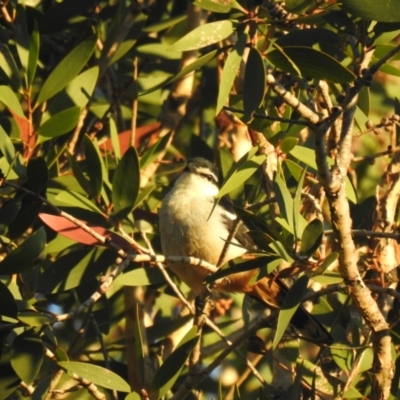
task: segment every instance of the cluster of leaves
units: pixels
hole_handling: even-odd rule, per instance
[[[157,209],[177,166],[159,161],[199,155],[219,162],[223,183],[218,198],[229,193],[260,251],[261,274],[268,274],[284,263],[292,267],[286,276],[302,275],[288,295],[275,329],[264,329],[258,333],[266,345],[257,368],[269,385],[273,382],[277,351],[297,374],[290,391],[294,399],[301,395],[352,398],[368,397],[372,384],[370,339],[360,319],[350,317],[354,311],[348,294],[338,292],[321,295],[312,311],[331,333],[336,343],[324,350],[330,361],[324,364],[303,344],[283,336],[308,284],[340,288],[341,275],[331,268],[338,256],[323,240],[323,232],[330,225],[324,209],[311,212],[319,218],[309,219],[310,204],[318,205],[315,154],[312,142],[304,130],[307,120],[266,86],[266,74],[271,72],[291,94],[312,108],[318,101],[318,82],[328,82],[332,102],[350,87],[360,72],[358,63],[368,50],[374,48],[372,63],[395,48],[393,41],[400,33],[397,4],[393,1],[383,6],[372,0],[343,0],[340,5],[333,1],[317,5],[311,0],[289,0],[283,9],[280,1],[267,1],[258,6],[241,1],[195,1],[189,7],[185,1],[149,2],[149,8],[133,1],[66,0],[39,2],[9,2],[1,8],[0,99],[0,168],[2,172],[0,191],[0,399],[22,398],[27,392],[34,400],[50,398],[55,389],[71,398],[141,398],[131,376],[124,336],[128,292],[127,287],[146,287],[145,307],[149,297],[153,299],[146,329],[142,323],[143,314],[137,310],[134,337],[140,386],[157,399],[168,395],[187,375],[186,358],[199,339],[192,328],[163,362],[158,345],[188,323],[188,315],[178,316],[180,304],[158,270],[131,260],[115,281],[113,276],[121,272],[121,258],[149,245],[143,238],[145,231],[156,251],[160,251],[157,229]],[[249,130],[261,132],[274,149],[274,157],[262,153],[253,145],[237,163],[229,149],[218,145],[219,126],[215,118],[229,111]],[[164,101],[180,79],[193,71],[195,84],[187,112],[174,131],[160,136]],[[384,81],[360,90],[354,124],[361,134],[371,113],[393,113],[394,100],[383,109],[378,106],[386,89]],[[357,179],[347,178],[347,197],[352,204],[371,195],[382,171],[365,163],[355,167]],[[243,299],[233,294],[234,304],[218,322],[226,336],[247,327],[248,315],[256,315],[244,305],[243,317],[237,318]],[[202,337],[205,364],[210,362],[225,343],[210,329]],[[237,398],[269,398],[253,378],[248,378],[231,396]],[[277,167],[271,182],[275,203],[266,202],[265,176],[259,167],[274,158]],[[355,149],[361,156],[389,142],[366,134]],[[208,19],[186,35],[187,7]],[[398,78],[397,55],[380,67],[381,72]],[[180,69],[182,51],[199,51],[197,60]],[[232,355],[224,365],[234,367],[236,375],[244,370],[241,360]],[[217,382],[209,377],[200,389],[217,394]],[[391,389],[393,398],[399,395],[398,370]],[[236,265],[238,271],[254,267],[254,263],[246,261]],[[391,332],[396,347],[399,330],[396,319]],[[158,370],[152,374],[145,364],[150,357]],[[153,166],[159,167],[149,181],[144,172]],[[216,341],[222,346],[206,351]],[[147,350],[150,344],[157,348],[152,354]],[[245,201],[256,206],[244,209]],[[220,376],[223,385],[225,376],[224,367]]]

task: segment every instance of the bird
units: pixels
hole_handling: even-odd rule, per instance
[[[219,192],[219,183],[217,170],[213,163],[200,156],[187,160],[186,166],[170,190],[163,199],[159,211],[159,228],[163,255],[178,256],[188,256],[198,258],[216,266],[222,265],[256,248],[244,223],[240,221],[229,201],[222,201],[216,202],[215,198]],[[285,284],[274,277],[267,276],[253,282],[260,269],[232,273],[224,279],[220,279],[215,287],[217,291],[226,292],[243,293],[267,306],[277,309],[281,307],[287,291]],[[321,323],[300,305],[292,318],[291,323],[302,337],[315,343],[328,345],[332,343],[332,337]],[[177,263],[167,263],[169,269],[190,288],[197,297],[204,289],[204,282],[209,274],[209,270],[197,265],[190,265],[183,262]],[[234,224],[237,228],[231,240],[226,246],[227,241]]]

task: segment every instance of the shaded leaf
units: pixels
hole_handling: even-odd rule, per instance
[[[244,116],[247,121],[251,118],[251,114],[259,108],[264,98],[266,83],[266,74],[263,59],[261,55],[256,48],[252,47],[249,52],[248,58],[246,63],[243,94]]]
[[[295,282],[286,295],[279,313],[277,325],[277,329],[275,335],[273,343],[274,350],[279,343],[281,339],[293,316],[300,305],[303,297],[306,291],[309,280],[307,276],[303,275]]]
[[[168,357],[157,371],[151,384],[151,391],[153,392],[158,391],[158,398],[160,398],[166,394],[173,386],[180,374],[188,357],[199,339],[197,335],[197,327],[193,326],[181,341],[176,349]]]
[[[350,13],[355,16],[360,17],[364,19],[382,22],[400,22],[400,16],[398,11],[399,4],[397,0],[385,0],[384,4],[373,0],[342,0],[341,2],[344,10]]]
[[[44,356],[44,349],[41,338],[32,330],[27,330],[15,338],[12,344],[11,351],[11,364],[18,375],[26,384],[31,384],[38,373],[42,364]]]
[[[11,355],[11,351],[7,351],[4,347],[0,359],[0,369],[1,373],[0,386],[0,400],[10,399],[10,395],[16,390],[21,381],[20,377],[16,373],[11,365],[10,359]]]
[[[103,175],[101,157],[100,152],[98,148],[97,141],[92,141],[86,133],[83,140],[85,150],[87,172],[89,179],[90,198],[91,197],[95,198],[99,196],[102,188],[103,182]]]
[[[228,20],[224,20],[220,21],[205,24],[196,28],[180,39],[168,48],[169,51],[185,51],[199,49],[221,41],[231,35],[235,29],[235,23]]]
[[[29,49],[29,53],[28,64],[26,74],[26,78],[28,90],[31,87],[36,71],[38,61],[40,45],[40,38],[36,20],[34,22],[34,27],[31,33]]]
[[[7,47],[4,43],[1,48],[0,55],[0,67],[8,78],[12,88],[16,91],[20,90],[22,85],[21,74],[19,70],[12,54],[8,46]]]
[[[135,148],[129,147],[118,164],[113,177],[112,186],[112,201],[114,206],[114,210],[112,217],[118,220],[121,220],[130,214],[133,209],[139,192],[140,184],[140,171],[139,160]]]
[[[114,262],[116,258],[116,253],[110,249],[104,248],[84,248],[67,254],[60,257],[55,261],[44,271],[39,280],[38,285],[38,291],[45,293],[55,293],[72,289],[94,278],[101,273],[107,270]]]
[[[34,158],[30,158],[28,162],[27,169],[27,180],[30,187],[34,192],[40,193],[47,188],[48,180],[48,172],[47,165],[45,161],[42,157],[38,157]]]
[[[301,240],[301,253],[305,255],[310,256],[317,250],[320,245],[322,241],[323,233],[323,223],[319,219],[315,218],[314,220],[310,221],[304,230]]]
[[[44,228],[40,227],[23,242],[18,248],[14,250],[5,258],[0,262],[0,275],[6,275],[19,273],[29,269],[38,256],[41,254],[45,247],[46,235]]]
[[[66,370],[70,373],[74,373],[78,375],[83,378],[88,380],[96,385],[112,390],[123,392],[130,392],[130,387],[128,383],[118,375],[111,371],[105,368],[100,367],[96,365],[86,363],[78,362],[64,361],[62,362],[58,362],[58,365],[62,368]]]
[[[29,57],[30,39],[27,27],[26,11],[25,6],[20,4],[17,8],[16,13],[16,17],[14,22],[16,26],[15,33],[16,46],[19,59],[23,69],[25,77],[27,83],[26,74],[28,67],[29,61]]]
[[[140,383],[142,387],[146,381],[145,370],[145,352],[143,340],[143,335],[141,331],[141,317],[142,319],[141,312],[139,302],[136,302],[135,316],[134,323],[134,343],[136,351],[136,360],[139,374],[141,381]]]
[[[293,200],[291,194],[288,189],[286,183],[283,179],[280,174],[276,174],[274,182],[274,190],[278,205],[279,205],[280,215],[286,222],[286,226],[284,226],[288,231],[293,234],[295,233],[293,216],[294,210]],[[279,222],[279,219],[276,220]]]
[[[298,75],[297,67],[299,69],[302,76],[305,77],[311,76],[315,79],[325,79],[331,82],[338,83],[346,83],[354,81],[356,79],[356,75],[351,71],[339,63],[339,62],[329,55],[320,51],[307,47],[302,46],[296,47],[288,46],[281,49],[283,51],[277,50],[269,51],[267,58],[273,64],[284,71]]]
[[[0,282],[0,315],[5,316],[11,317],[12,318],[16,318],[18,311],[17,305],[14,299],[13,295],[5,284],[1,281]]]
[[[93,36],[86,40],[85,40],[75,47],[54,69],[44,83],[39,93],[35,106],[36,107],[45,101],[49,99],[66,87],[79,73],[84,67],[90,58],[95,48],[97,38]]]
[[[228,97],[237,74],[238,69],[242,60],[244,50],[247,40],[248,35],[244,33],[240,36],[238,40],[230,52],[227,58],[222,72],[221,81],[219,87],[218,95],[217,104],[215,112],[217,114],[221,111]]]
[[[60,136],[69,132],[75,127],[79,119],[81,111],[81,107],[71,107],[60,112],[52,116],[41,125],[38,130],[39,137],[38,142],[42,143],[50,139]]]

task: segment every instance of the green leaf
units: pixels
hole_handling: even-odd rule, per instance
[[[7,346],[3,346],[2,353],[0,360],[0,369],[1,373],[0,386],[0,400],[7,400],[16,396],[12,396],[13,393],[17,388],[21,381],[21,380],[16,373],[12,367],[10,361],[11,351],[7,351]]]
[[[27,180],[29,185],[31,189],[37,193],[40,193],[47,188],[48,180],[48,172],[47,165],[45,161],[42,157],[37,157],[29,159],[27,167]]]
[[[304,230],[301,240],[301,253],[305,255],[310,256],[317,250],[320,245],[322,241],[323,233],[323,224],[319,219],[315,218],[314,220],[310,221]]]
[[[140,184],[140,173],[139,160],[135,148],[129,147],[118,164],[113,177],[112,186],[112,199],[114,207],[114,211],[112,217],[120,221],[130,214],[134,207],[139,192]]]
[[[289,254],[283,244],[279,241],[275,241],[271,243],[269,243],[269,247],[278,255],[287,262],[289,263],[293,263],[294,261],[292,257]]]
[[[62,191],[55,189],[48,189],[46,194],[54,196],[54,201],[61,206],[75,207],[82,208],[86,210],[91,211],[97,214],[102,211],[93,203],[88,199],[79,193],[72,191]]]
[[[38,291],[45,293],[55,293],[72,289],[94,278],[109,268],[114,262],[116,257],[115,252],[106,248],[96,248],[86,248],[74,251],[61,256],[48,267],[43,273],[39,279],[38,286]]]
[[[235,45],[230,52],[227,58],[223,69],[219,89],[216,110],[216,116],[221,111],[228,97],[235,79],[239,67],[242,60],[244,50],[247,40],[248,36],[244,32],[239,38]]]
[[[52,116],[41,125],[38,130],[39,138],[38,142],[42,143],[50,139],[60,136],[69,132],[77,125],[80,115],[81,111],[81,107],[71,107],[73,108],[66,109]]]
[[[302,46],[296,47],[292,46],[282,47],[282,51],[274,50],[268,53],[267,57],[269,61],[277,67],[286,72],[289,72],[298,75],[297,67],[303,77],[311,76],[315,79],[325,79],[334,83],[348,83],[353,81],[356,79],[356,75],[351,71],[339,63],[339,62],[329,55],[320,51],[307,47]]]
[[[154,161],[157,160],[158,156],[164,151],[170,140],[170,138],[172,134],[172,132],[171,132],[161,137],[148,149],[146,151],[140,159],[140,169],[144,169]]]
[[[254,174],[261,164],[265,161],[266,157],[265,155],[255,155],[259,148],[254,147],[236,163],[226,177],[216,198],[220,198],[229,193],[238,187]]]
[[[290,233],[295,234],[293,216],[294,209],[293,200],[291,195],[287,187],[286,183],[280,175],[281,174],[276,174],[274,182],[274,190],[278,205],[279,205],[280,215],[287,223],[287,229]]]
[[[349,387],[345,392],[343,395],[343,398],[346,399],[351,398],[360,399],[365,398],[357,389],[353,387]]]
[[[0,263],[0,275],[6,275],[19,273],[29,269],[39,255],[41,254],[45,247],[46,235],[44,228],[40,227],[24,241],[21,245],[6,256]]]
[[[214,50],[210,52],[199,58],[185,67],[181,70],[175,75],[161,82],[150,88],[145,90],[138,93],[138,96],[141,96],[150,93],[175,81],[181,78],[190,73],[199,69],[203,66],[210,62],[211,60],[215,58],[218,53],[218,50]],[[150,80],[155,80],[154,75]]]
[[[261,55],[256,48],[252,47],[249,52],[245,70],[243,99],[244,111],[244,116],[245,120],[250,120],[252,113],[257,110],[263,101],[265,92],[266,83],[266,74],[263,59]]]
[[[83,378],[88,380],[96,385],[107,389],[114,390],[122,392],[131,392],[130,387],[128,383],[118,375],[111,371],[107,369],[94,365],[86,363],[78,362],[65,361],[57,363],[62,368],[66,370],[70,373],[74,373]]]
[[[96,86],[97,81],[99,74],[99,68],[96,66],[86,70],[74,78],[68,85],[65,89],[65,92],[76,106],[82,108],[86,106],[90,99]]]
[[[0,150],[9,164],[12,164],[15,157],[15,151],[14,146],[10,138],[7,134],[6,132],[0,124]],[[3,171],[4,173],[7,171]]]
[[[116,280],[120,285],[129,286],[146,286],[155,284],[165,282],[165,278],[164,277],[158,268],[139,268],[125,273],[119,276]]]
[[[18,320],[19,320],[25,324],[34,327],[43,327],[44,325],[48,325],[53,324],[57,322],[56,318],[49,314],[42,313],[31,311],[23,311],[18,314]]]
[[[26,82],[27,84],[27,79],[26,73],[28,69],[29,59],[30,38],[27,27],[26,10],[24,5],[19,5],[16,10],[15,27],[15,38],[17,51],[24,73]]]
[[[142,319],[141,313],[140,306],[139,302],[136,302],[135,316],[134,325],[134,337],[136,353],[136,359],[138,370],[141,380],[141,386],[143,386],[146,380],[145,371],[146,373],[145,362],[145,352],[143,340],[143,335],[141,331],[141,317]]]
[[[373,364],[374,353],[372,348],[366,348],[362,353],[359,360],[359,373],[361,373],[369,370],[372,368]]]
[[[85,40],[75,47],[54,69],[44,83],[40,91],[35,104],[35,108],[52,97],[63,89],[75,78],[88,62],[95,48],[97,39],[95,35],[89,38],[90,39]]]
[[[115,121],[111,116],[109,119],[109,128],[110,136],[112,147],[113,153],[118,163],[121,157],[120,146],[120,145],[117,128]]]
[[[232,8],[236,8],[240,10],[244,10],[243,9],[237,1],[233,0],[194,0],[193,4],[205,10],[214,12],[219,13],[228,13],[230,12]]]
[[[294,314],[300,305],[303,297],[306,291],[309,280],[307,276],[303,275],[295,282],[288,292],[283,302],[279,315],[277,324],[277,328],[274,339],[273,344],[273,349],[275,349],[279,343]]]
[[[370,90],[367,86],[363,86],[359,92],[358,96],[357,105],[360,109],[367,117],[369,116],[370,108]]]
[[[387,0],[383,3],[372,0],[342,0],[341,2],[344,10],[357,17],[360,17],[364,19],[382,22],[400,22],[399,7],[398,0]]]
[[[20,91],[22,85],[21,76],[20,72],[17,66],[12,54],[7,46],[3,44],[0,53],[0,67],[8,78],[12,87],[16,91]]]
[[[125,397],[125,400],[140,400],[142,399],[142,395],[141,397],[138,393],[135,392],[133,392],[129,394]]]
[[[89,178],[90,197],[95,198],[99,196],[102,188],[103,182],[103,175],[101,157],[100,152],[98,148],[97,141],[93,142],[89,137],[89,136],[85,134],[83,141],[85,152],[86,157],[85,161],[87,169],[87,173]]]
[[[15,338],[12,344],[11,351],[11,364],[18,375],[26,384],[30,385],[38,373],[42,364],[44,356],[44,349],[41,338],[32,330],[27,330]]]
[[[176,349],[168,357],[157,371],[151,384],[151,391],[153,392],[158,391],[157,398],[163,397],[171,388],[178,378],[189,355],[197,343],[199,338],[197,335],[197,327],[193,326],[181,341]]]
[[[330,348],[330,351],[333,359],[337,365],[342,371],[347,371],[345,372],[351,371],[353,364],[353,350],[347,344],[341,343],[336,343],[335,345]]]
[[[304,231],[304,228],[307,223],[306,221],[300,212],[302,205],[302,201],[301,197],[303,188],[303,185],[306,173],[306,170],[304,170],[299,179],[295,194],[293,201],[293,217],[295,237],[296,240],[302,236]]]
[[[16,318],[18,311],[17,305],[14,299],[13,295],[5,284],[1,281],[0,282],[0,315],[3,316],[7,316],[12,318]]]
[[[299,140],[298,138],[292,137],[285,137],[282,141],[280,145],[280,148],[283,153],[288,153],[298,144]]]
[[[21,101],[9,86],[1,85],[0,88],[0,100],[7,108],[18,116],[22,118],[25,118],[25,116],[21,106]]]
[[[169,51],[187,51],[202,48],[221,41],[229,36],[234,32],[236,24],[232,21],[226,20],[213,22],[202,25],[196,28],[180,39],[167,49]]]
[[[34,27],[32,31],[30,39],[29,52],[28,64],[26,74],[27,85],[28,89],[30,89],[35,76],[38,61],[40,46],[40,38],[36,20],[34,22]]]

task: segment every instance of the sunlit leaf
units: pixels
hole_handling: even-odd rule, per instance
[[[236,23],[228,20],[220,20],[222,21],[213,22],[202,25],[196,28],[180,39],[167,49],[170,51],[185,51],[199,49],[221,41],[229,36],[234,32]]]
[[[237,42],[230,52],[227,58],[222,72],[221,81],[219,86],[218,97],[217,101],[216,114],[220,112],[226,101],[228,97],[237,74],[238,69],[242,60],[244,50],[247,40],[248,36],[244,32],[239,38]]]
[[[116,280],[117,283],[126,286],[146,286],[155,284],[160,283],[166,281],[163,275],[158,268],[138,268],[131,271],[125,273],[119,276]]]
[[[95,365],[87,363],[67,361],[59,362],[58,361],[58,365],[62,368],[66,370],[70,373],[74,373],[83,378],[101,387],[122,392],[131,392],[130,387],[128,383],[118,375],[111,371],[105,368]]]
[[[11,111],[20,117],[25,118],[25,116],[21,106],[21,101],[12,90],[9,86],[1,85],[0,88],[0,102],[4,103],[5,106]]]
[[[81,111],[81,107],[71,107],[73,108],[66,109],[52,116],[41,125],[38,130],[39,138],[39,142],[42,143],[50,139],[60,136],[69,132],[75,127],[79,119]]]
[[[258,148],[256,147],[251,150],[238,161],[232,168],[229,172],[223,183],[219,192],[216,198],[220,198],[229,193],[244,183],[247,179],[251,177],[265,160],[267,156],[263,155],[256,155]]]
[[[0,126],[0,150],[1,152],[4,156],[9,164],[13,162],[15,155],[15,151],[14,146],[10,138],[5,131],[1,125]],[[5,172],[7,171],[2,171]]]
[[[35,107],[52,97],[67,86],[79,73],[84,67],[90,58],[95,48],[97,38],[93,36],[82,42],[71,51],[53,70],[42,86],[37,99]]]

